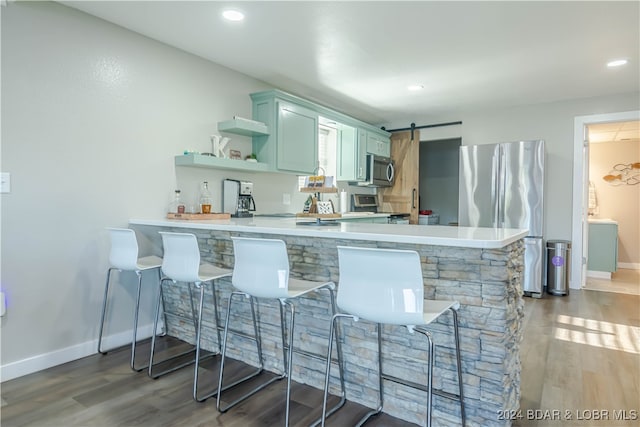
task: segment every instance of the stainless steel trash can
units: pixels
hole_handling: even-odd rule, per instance
[[[570,264],[570,257],[571,245],[570,241],[562,240],[549,240],[546,244],[546,281],[547,293],[554,295],[569,295]]]

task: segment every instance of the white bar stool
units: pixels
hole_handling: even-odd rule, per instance
[[[285,420],[285,426],[289,426],[289,417],[291,382],[295,312],[292,300],[315,291],[325,289],[330,292],[332,315],[336,313],[334,293],[335,286],[334,282],[317,282],[291,278],[289,263],[285,242],[281,240],[253,238],[232,237],[235,261],[232,278],[232,284],[237,291],[232,292],[229,299],[222,346],[222,354],[216,406],[219,412],[225,412],[275,381],[287,377]],[[261,343],[256,322],[254,304],[255,298],[270,298],[279,300],[283,353],[284,371],[281,375],[266,381],[248,393],[230,403],[225,408],[221,407],[221,391],[238,384],[260,373],[263,368]],[[248,298],[252,312],[256,346],[260,366],[254,374],[223,388],[223,377],[232,302],[236,294]],[[290,314],[290,319],[288,331],[288,345],[285,345],[284,307],[288,307]],[[340,345],[337,345],[338,357],[341,366],[342,354]],[[336,406],[344,404],[344,399]]]
[[[330,330],[329,349],[330,354],[338,318],[348,317],[354,321],[365,320],[377,323],[378,347],[378,372],[379,392],[377,409],[368,412],[356,425],[361,426],[370,417],[381,412],[383,408],[383,379],[389,380],[428,392],[426,425],[431,427],[432,403],[433,393],[459,402],[463,427],[466,420],[465,414],[457,314],[460,305],[458,301],[424,300],[424,287],[419,255],[414,251],[388,249],[362,248],[338,246],[339,264],[339,282],[337,298],[338,306],[341,312],[333,316]],[[384,374],[382,369],[381,346],[381,334],[382,324],[401,325],[407,327],[409,333],[418,332],[428,339],[428,377],[426,386]],[[431,333],[423,328],[434,321],[449,310],[453,317],[453,323],[459,393],[455,394],[432,389],[432,382],[435,353]],[[326,407],[331,364],[328,359],[326,371],[322,421],[323,426],[328,415]],[[341,339],[336,337],[337,343]]]
[[[216,294],[214,284],[215,280],[231,275],[231,270],[219,268],[207,263],[201,263],[199,247],[195,235],[188,233],[160,232],[163,241],[164,255],[162,266],[163,275],[161,285],[166,281],[176,282],[184,282],[188,284],[193,322],[196,335],[196,341],[195,348],[168,358],[154,364],[155,344],[155,335],[152,339],[151,351],[148,374],[152,379],[174,371],[195,362],[193,392],[194,400],[201,401],[217,393],[215,391],[203,397],[198,395],[198,371],[200,362],[202,317],[203,313],[205,284],[210,281],[213,300],[214,318],[214,325],[217,335],[218,353],[211,353],[208,357],[220,354],[220,331],[218,325],[218,314]],[[195,355],[194,359],[159,373],[153,373],[153,367],[185,355],[195,350]],[[157,328],[163,297],[162,286],[160,286],[154,323],[154,328]],[[194,307],[191,282],[200,290],[200,297],[196,316]]]
[[[98,346],[98,352],[105,355],[109,350],[102,349],[102,343],[105,319],[108,301],[111,274],[113,270],[124,271],[132,271],[137,275],[138,281],[133,320],[133,333],[131,345],[131,352],[130,367],[135,371],[140,371],[148,367],[135,367],[135,357],[141,289],[142,279],[142,272],[157,269],[158,275],[158,280],[160,280],[160,268],[162,263],[162,259],[156,256],[150,256],[138,258],[139,248],[134,230],[123,228],[106,228],[109,232],[111,244],[109,259],[110,267],[107,274],[102,309],[99,331]]]

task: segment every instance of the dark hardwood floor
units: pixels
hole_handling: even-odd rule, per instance
[[[568,297],[546,297],[540,300],[525,298],[524,338],[521,349],[522,372],[521,385],[521,409],[523,418],[514,419],[514,426],[593,426],[604,427],[640,425],[638,414],[640,407],[640,296],[605,292],[572,290]],[[49,427],[68,426],[110,427],[115,426],[202,426],[241,427],[283,425],[284,381],[277,382],[225,414],[216,412],[214,398],[199,404],[192,399],[192,366],[154,380],[143,373],[132,372],[128,366],[129,348],[121,348],[104,356],[95,355],[6,382],[1,385],[2,406],[0,416],[2,427],[25,426]],[[292,389],[291,426],[305,426],[318,417],[322,396],[321,391],[296,383]],[[367,409],[357,404],[349,403],[330,420],[329,426],[352,426]],[[408,426],[407,422],[385,415],[371,419],[367,426]],[[201,372],[211,380],[202,386],[213,387],[213,379],[217,377],[216,360],[209,359]],[[527,416],[527,411],[543,410],[539,415],[559,413],[560,418],[553,420]],[[608,419],[585,419],[600,410],[608,410]],[[237,374],[247,367],[237,361],[231,368]],[[167,349],[176,349],[175,341],[166,340]],[[614,412],[627,416],[627,420],[615,420]],[[223,396],[229,400],[234,398],[233,392]]]
[[[135,373],[129,367],[129,347],[124,347],[102,355],[94,355],[3,383],[1,388],[2,404],[0,419],[2,427],[19,426],[57,427],[70,426],[222,426],[226,427],[283,426],[286,380],[277,381],[224,414],[218,413],[215,407],[215,396],[200,404],[192,399],[193,365],[153,380],[145,372]],[[322,391],[295,382],[292,386],[290,426],[308,426],[321,415]],[[329,426],[353,425],[369,408],[348,401],[344,408],[330,418]],[[203,394],[217,385],[218,359],[209,357],[201,366],[201,388]],[[272,373],[264,373],[249,383],[225,392],[223,396],[225,402],[231,401],[256,384],[272,377]],[[407,422],[383,414],[370,420],[367,426],[409,426]],[[225,378],[231,380],[253,368],[232,360],[225,368]],[[173,351],[185,346],[176,339],[164,339],[167,350]],[[142,343],[139,354],[143,354],[149,344]],[[329,403],[337,401],[335,395]]]

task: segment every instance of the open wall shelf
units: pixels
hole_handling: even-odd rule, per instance
[[[205,168],[214,168],[236,170],[255,172],[269,172],[270,170],[266,163],[255,162],[251,162],[244,160],[223,158],[219,158],[214,156],[209,156],[198,154],[189,154],[183,155],[175,156],[175,166],[183,166]]]
[[[258,136],[269,135],[269,130],[266,124],[259,122],[235,118],[230,120],[218,122],[218,131],[247,136]]]

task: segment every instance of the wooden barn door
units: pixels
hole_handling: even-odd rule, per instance
[[[413,141],[411,135],[411,131],[404,131],[391,134],[391,157],[395,163],[395,179],[393,187],[385,188],[380,188],[378,192],[381,205],[382,211],[386,212],[403,213],[410,213],[410,224],[418,224],[419,194],[419,154],[420,138],[418,130],[413,130]]]

